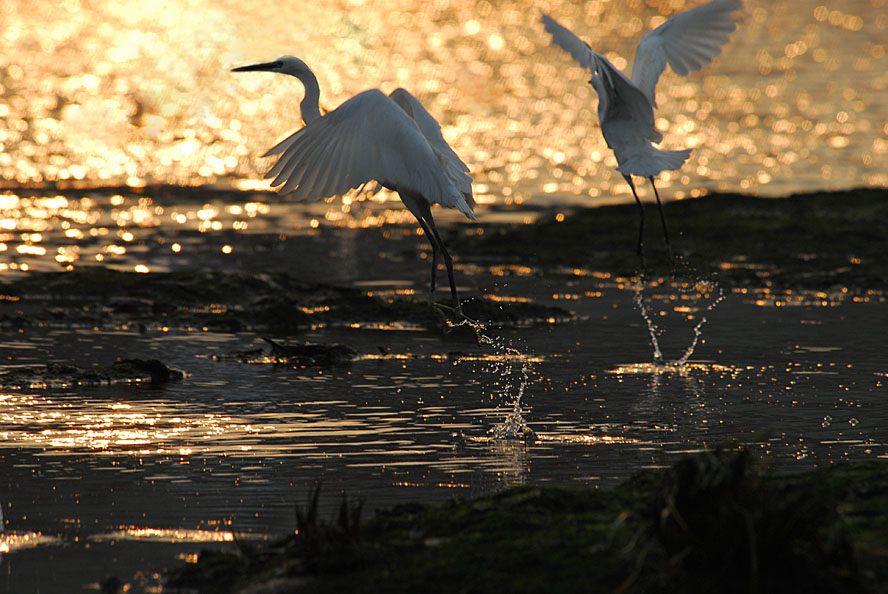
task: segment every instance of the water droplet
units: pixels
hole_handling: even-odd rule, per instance
[[[701,292],[697,297],[700,304],[699,319],[693,329],[693,340],[682,356],[670,364],[679,367],[686,365],[698,345],[706,342],[702,338],[703,327],[707,322],[706,315],[714,309],[726,296],[723,290],[712,281],[707,292]],[[666,363],[659,344],[659,337],[665,334],[666,329],[659,327],[655,324],[651,315],[652,311],[645,303],[645,282],[643,277],[635,288],[634,302],[640,311],[648,327],[654,354],[654,364],[661,365]],[[704,300],[709,299],[712,294],[712,301],[703,307]],[[698,284],[694,284],[695,289]]]

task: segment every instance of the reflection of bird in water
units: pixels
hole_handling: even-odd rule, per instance
[[[336,109],[322,116],[319,109],[319,86],[316,76],[302,60],[287,55],[271,62],[233,68],[232,72],[267,71],[293,75],[303,83],[305,94],[300,106],[305,126],[282,141],[262,156],[282,155],[265,177],[274,179],[271,186],[282,185],[281,194],[292,193],[297,200],[317,200],[342,194],[371,181],[398,193],[403,203],[417,219],[433,249],[429,299],[434,294],[439,251],[443,257],[449,280],[454,308],[461,313],[453,272],[452,260],[438,232],[429,207],[434,204],[457,209],[474,221],[474,202],[468,169],[442,137],[439,124],[414,96],[400,87],[388,96],[375,89],[364,91],[346,101]]]
[[[657,201],[667,247],[672,261],[672,254],[662,207],[653,177],[662,171],[679,169],[688,157],[691,150],[660,150],[651,145],[662,141],[662,135],[655,129],[653,111],[656,106],[655,87],[668,62],[676,74],[684,75],[702,68],[718,55],[736,26],[732,13],[740,8],[741,0],[715,0],[672,17],[655,29],[644,35],[637,47],[631,79],[618,70],[607,58],[596,52],[574,34],[547,15],[542,17],[545,28],[553,37],[553,42],[571,55],[575,61],[592,72],[590,82],[599,97],[598,112],[602,133],[618,162],[617,169],[629,184],[639,208],[640,220],[638,252],[644,270],[643,247],[644,211],[631,177],[635,175],[648,178],[652,184]]]

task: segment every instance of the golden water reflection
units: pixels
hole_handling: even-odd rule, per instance
[[[227,543],[235,541],[235,533],[227,530],[208,530],[177,528],[158,528],[135,526],[124,526],[117,530],[90,534],[86,539],[91,542],[109,542],[132,541],[162,543]],[[24,532],[16,531],[4,532],[0,531],[0,554],[11,553],[31,548],[72,544],[65,537],[34,532]],[[238,533],[236,537],[240,540],[267,540],[267,535],[252,533],[244,534]],[[74,537],[72,541],[77,542],[80,538]]]
[[[406,430],[388,421],[400,420],[387,412],[369,415],[356,413],[347,418],[326,418],[322,412],[313,411],[282,413],[244,418],[215,412],[195,413],[187,403],[171,401],[124,402],[92,402],[80,399],[69,400],[45,395],[12,392],[0,395],[0,437],[5,447],[39,448],[48,454],[88,450],[100,454],[112,455],[177,457],[185,464],[191,456],[268,453],[279,457],[293,455],[324,458],[324,439],[331,441],[344,438],[366,440],[380,435],[397,442],[393,435]]]
[[[662,363],[633,363],[620,365],[606,372],[617,376],[628,375],[649,375],[686,376],[698,373],[708,373],[712,372],[724,374],[728,374],[734,378],[738,377],[742,370],[734,367],[714,363],[690,361],[682,364],[666,362]]]
[[[0,12],[0,176],[8,185],[53,183],[86,185],[219,184],[250,190],[267,188],[261,177],[269,162],[258,157],[279,138],[300,126],[297,105],[303,91],[295,80],[264,74],[232,75],[229,67],[292,53],[305,59],[319,74],[323,106],[330,110],[365,87],[410,88],[442,122],[444,135],[473,170],[479,202],[513,204],[554,197],[563,203],[631,197],[599,132],[588,74],[551,45],[539,22],[540,14],[517,0],[494,3],[485,0],[391,1],[383,11],[377,1],[278,2],[272,12],[239,2],[199,0],[185,4],[166,0],[146,4],[132,0],[83,1],[5,0]],[[692,196],[713,188],[775,194],[837,186],[888,185],[888,128],[882,107],[888,103],[888,73],[885,42],[888,19],[884,0],[847,0],[838,8],[814,2],[747,0],[740,25],[721,57],[702,72],[685,78],[666,72],[660,84],[657,124],[664,134],[663,147],[695,149],[684,169],[660,176],[669,197]],[[593,0],[584,4],[555,0],[544,7],[621,67],[626,67],[643,32],[696,2]]]
[[[747,301],[761,307],[835,307],[850,303],[883,303],[886,299],[885,291],[875,289],[866,289],[858,291],[852,291],[845,287],[834,287],[828,290],[800,289],[774,289],[765,285],[765,287],[735,288],[734,293],[744,296]]]
[[[47,535],[36,532],[6,532],[0,531],[0,555],[40,546],[55,545],[61,544],[62,540],[60,537]]]
[[[267,193],[216,192],[182,189],[171,192],[162,188],[151,191],[142,190],[48,193],[30,190],[0,191],[0,272],[71,269],[77,265],[98,264],[120,269],[145,273],[170,270],[176,262],[187,262],[211,249],[221,256],[236,256],[241,246],[239,236],[260,234],[285,241],[288,234],[315,234],[321,225],[363,229],[410,222],[410,211],[373,201],[364,202],[354,208],[342,202],[304,205],[279,200],[276,195]],[[416,232],[411,228],[386,228],[382,235],[403,237]],[[446,213],[440,219],[453,218],[454,213]]]
[[[104,454],[126,454],[136,456],[150,454],[188,456],[198,453],[224,453],[230,450],[251,451],[250,437],[263,432],[265,427],[218,413],[192,414],[185,404],[158,402],[141,403],[68,401],[41,394],[12,392],[0,394],[0,437],[7,447],[36,447],[51,453],[85,449]],[[244,444],[236,447],[228,440]]]
[[[221,530],[217,531],[179,528],[167,529],[134,526],[130,526],[114,531],[89,535],[89,541],[112,541],[129,540],[153,542],[162,542],[181,543],[188,542],[209,543],[234,542],[235,536],[234,532]],[[244,535],[239,534],[237,538],[241,539],[245,537],[255,539],[262,536],[254,534]]]

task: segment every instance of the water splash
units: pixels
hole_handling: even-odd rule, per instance
[[[516,395],[512,400],[512,406],[503,421],[497,424],[488,431],[491,436],[498,440],[511,439],[534,438],[534,432],[529,427],[522,414],[522,400],[529,378],[530,365],[526,359],[517,358],[521,365],[521,374]],[[518,350],[510,346],[492,342],[495,349],[503,348],[507,354],[514,355],[521,354]],[[514,369],[513,363],[495,363],[495,367],[502,369],[503,365],[507,365],[508,369],[503,376],[511,375]],[[508,390],[504,396],[508,397]],[[507,388],[512,386],[507,384]]]
[[[635,288],[635,294],[633,299],[647,325],[651,339],[651,343],[653,350],[654,362],[657,364],[664,364],[664,359],[659,344],[659,329],[654,322],[648,310],[645,305],[644,296],[644,277],[642,276]]]
[[[653,308],[648,307],[645,300],[645,281],[643,276],[635,287],[635,294],[633,299],[647,325],[651,339],[653,354],[654,364],[659,366],[682,367],[687,364],[701,340],[703,332],[703,328],[708,321],[707,316],[726,296],[725,292],[715,282],[701,279],[689,284],[678,285],[680,290],[684,287],[688,287],[697,293],[696,301],[703,301],[709,294],[714,296],[711,302],[701,307],[697,307],[699,318],[692,330],[693,338],[681,357],[672,361],[667,361],[664,356],[660,344],[660,335],[665,331],[653,321]]]
[[[491,337],[485,332],[487,328],[484,324],[464,317],[459,323],[448,322],[449,327],[468,325],[474,333],[478,344],[492,347],[496,356],[489,361],[488,370],[502,378],[505,385],[502,396],[510,403],[510,409],[503,420],[487,431],[496,440],[519,439],[532,439],[535,435],[533,431],[527,424],[522,412],[522,400],[528,383],[531,366],[529,359],[522,352],[500,337]],[[512,381],[520,364],[520,376],[517,381],[517,390],[512,398],[510,393],[516,382]]]
[[[699,320],[693,329],[694,337],[691,343],[682,357],[675,362],[677,366],[684,366],[688,361],[692,355],[702,335],[702,328],[707,322],[707,314],[713,310],[725,297],[724,291],[719,287],[713,283],[714,288],[717,292],[716,297],[704,310]]]

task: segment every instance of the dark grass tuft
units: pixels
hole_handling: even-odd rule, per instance
[[[883,511],[888,501],[888,465],[881,463],[842,465],[794,475],[773,475],[750,453],[742,449],[707,452],[680,460],[669,470],[640,474],[610,491],[521,486],[482,498],[439,505],[410,504],[378,512],[372,520],[361,522],[361,506],[343,498],[336,519],[324,520],[318,514],[319,488],[296,514],[300,533],[248,554],[231,552],[228,565],[237,578],[228,582],[228,588],[219,590],[220,553],[212,553],[196,565],[172,572],[172,583],[206,592],[228,592],[247,586],[258,588],[286,575],[290,592],[442,592],[614,592],[660,594],[665,592],[747,594],[798,592],[879,594],[888,580],[888,542]],[[208,575],[203,579],[200,568],[206,563]]]

